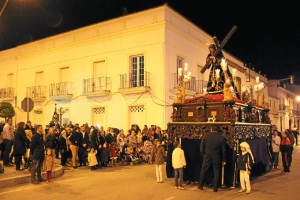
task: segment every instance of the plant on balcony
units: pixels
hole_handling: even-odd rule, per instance
[[[7,119],[7,118],[15,116],[15,111],[11,103],[7,102],[0,102],[0,117]]]

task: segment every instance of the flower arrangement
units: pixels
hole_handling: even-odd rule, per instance
[[[223,111],[224,121],[235,121],[236,119],[236,114],[234,109],[228,106],[226,106],[225,109],[224,113]]]

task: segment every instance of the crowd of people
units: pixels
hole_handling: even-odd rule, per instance
[[[133,124],[130,129],[125,132],[124,130],[110,127],[105,131],[104,127],[90,126],[86,123],[81,125],[70,122],[66,125],[60,126],[52,122],[44,128],[40,125],[32,125],[29,120],[26,124],[20,121],[15,128],[12,124],[12,119],[8,118],[5,124],[0,125],[1,139],[0,157],[5,167],[11,167],[15,166],[16,171],[20,171],[30,167],[31,179],[34,184],[44,181],[41,175],[42,170],[47,171],[47,181],[52,181],[52,172],[56,159],[62,166],[75,168],[87,166],[92,170],[109,166],[114,167],[118,165],[139,163],[143,162],[148,163],[154,163],[155,167],[157,183],[163,183],[162,172],[162,166],[167,158],[167,133],[158,126],[152,125],[148,128],[146,124],[141,130],[138,125]],[[226,164],[225,156],[225,139],[212,127],[211,131],[205,135],[201,142],[200,152],[203,157],[202,167],[198,184],[198,189],[203,190],[204,181],[208,168],[213,167],[215,176],[213,182],[213,188],[215,192],[218,190],[220,175],[220,168]],[[282,170],[286,173],[290,172],[290,167],[292,163],[292,157],[294,145],[298,145],[298,137],[299,133],[295,126],[293,129],[287,129],[281,133],[274,124],[270,136],[270,147],[272,162],[272,167],[275,171],[279,169],[279,156],[281,153],[282,163]],[[245,192],[249,194],[251,190],[250,179],[250,175],[255,158],[253,156],[249,144],[244,140],[240,145],[241,152],[237,159],[237,168],[239,172],[241,188],[238,192]],[[175,174],[175,188],[184,189],[183,184],[183,170],[188,163],[186,163],[184,152],[181,148],[181,144],[175,140],[173,144],[174,150],[172,153],[172,164]]]
[[[74,124],[70,121],[69,124],[61,126],[52,122],[44,128],[40,125],[32,125],[29,120],[26,124],[20,121],[15,128],[12,124],[12,118],[7,118],[6,123],[1,126],[1,136],[2,140],[0,157],[3,161],[5,167],[14,167],[19,171],[23,170],[30,166],[32,174],[32,183],[37,183],[44,181],[41,175],[42,170],[47,171],[47,181],[51,181],[52,177],[51,172],[54,167],[55,160],[59,161],[62,166],[76,168],[84,166],[89,166],[91,170],[102,168],[109,166],[114,167],[118,165],[139,163],[144,162],[151,163],[155,160],[153,152],[156,141],[161,142],[161,146],[166,150],[166,145],[167,136],[166,131],[155,125],[149,127],[145,124],[142,130],[138,125],[133,124],[130,129],[125,132],[124,130],[110,127],[105,131],[104,127],[90,126],[86,123],[80,126],[78,123]]]

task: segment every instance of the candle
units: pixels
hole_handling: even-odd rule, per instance
[[[188,72],[188,80],[192,79],[191,78],[191,72]]]
[[[178,77],[181,77],[182,75],[182,68],[178,68]]]
[[[221,63],[220,64],[222,68],[223,71],[227,71],[227,63],[225,59],[221,59]]]
[[[232,70],[232,76],[235,77],[236,77],[236,71],[237,71],[234,67]]]
[[[203,93],[206,94],[207,90],[207,88],[205,86],[203,89]]]
[[[219,79],[220,77],[220,69],[217,69],[215,70],[216,74],[216,78]]]
[[[188,65],[189,64],[185,63],[184,70],[186,73],[188,70]]]
[[[259,77],[257,75],[256,79],[256,83],[259,83]]]

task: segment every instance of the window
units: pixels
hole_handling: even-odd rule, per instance
[[[11,88],[13,87],[14,79],[14,74],[11,73],[7,75],[7,85],[10,89]]]
[[[131,59],[131,86],[134,87],[139,87],[144,86],[145,77],[144,64],[144,56],[142,55],[138,55],[136,56],[132,56]]]

